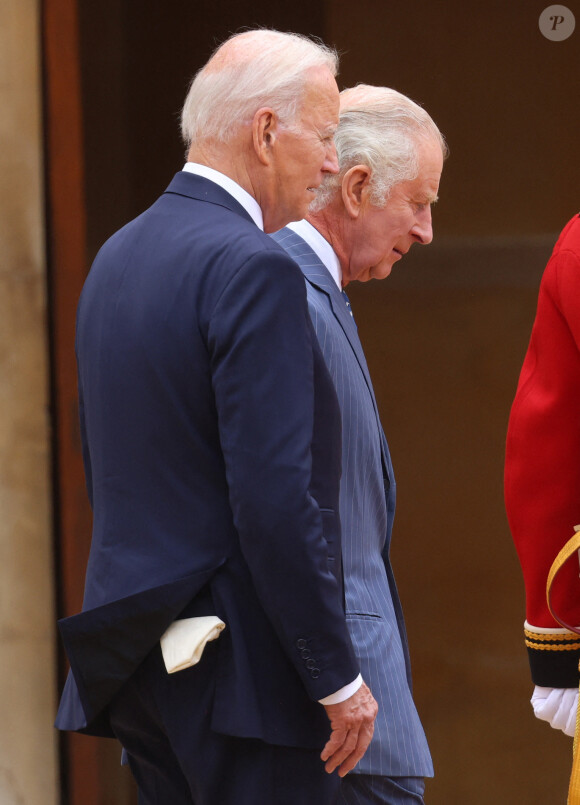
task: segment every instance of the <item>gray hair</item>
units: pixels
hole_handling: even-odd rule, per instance
[[[195,142],[213,140],[227,144],[243,124],[251,122],[256,111],[265,106],[273,108],[283,125],[291,125],[299,112],[302,98],[308,79],[308,72],[315,68],[328,68],[334,77],[338,71],[338,54],[320,42],[301,35],[266,29],[256,29],[231,36],[216,50],[206,65],[200,69],[192,81],[182,112],[181,124],[182,136],[188,146]]]
[[[423,108],[402,94],[392,89],[361,84],[341,92],[339,125],[335,137],[340,172],[336,175],[327,175],[310,207],[310,212],[316,212],[327,206],[341,185],[345,173],[353,166],[363,164],[370,168],[370,202],[379,208],[384,206],[393,187],[401,182],[414,180],[419,174],[418,145],[421,141],[435,141],[441,146],[443,157],[447,156],[448,150],[444,139],[433,120]]]

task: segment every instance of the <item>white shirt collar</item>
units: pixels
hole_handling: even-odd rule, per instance
[[[330,244],[311,223],[304,219],[300,221],[289,223],[288,227],[303,239],[312,249],[328,270],[340,290],[342,290],[342,270],[337,256]]]
[[[213,182],[221,187],[227,192],[245,209],[259,228],[263,231],[264,228],[262,211],[258,203],[248,192],[232,179],[224,174],[210,167],[198,163],[188,162],[184,166],[183,170],[203,177]]]

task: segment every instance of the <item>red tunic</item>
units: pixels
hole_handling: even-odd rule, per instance
[[[546,579],[554,558],[580,522],[580,216],[575,216],[562,231],[541,280],[536,316],[510,416],[507,437],[505,476],[505,500],[509,523],[524,575],[526,594],[526,638],[534,682],[539,685],[565,687],[577,685],[580,637],[560,629],[550,614],[546,602]],[[567,622],[580,625],[580,580],[578,563],[573,557],[560,572],[552,598],[554,608]]]

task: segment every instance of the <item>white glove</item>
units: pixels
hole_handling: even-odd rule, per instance
[[[562,730],[567,736],[574,736],[579,693],[578,689],[540,687],[536,685],[531,700],[535,716],[550,723],[553,728]]]

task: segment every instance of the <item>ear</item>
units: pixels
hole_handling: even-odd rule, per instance
[[[265,165],[269,165],[271,160],[271,154],[272,148],[277,138],[278,128],[278,118],[276,112],[269,107],[265,107],[258,110],[255,114],[252,123],[252,139],[255,152],[260,162]]]
[[[345,174],[342,181],[342,198],[345,209],[351,218],[358,218],[368,195],[371,172],[367,166],[362,164],[351,167]]]

